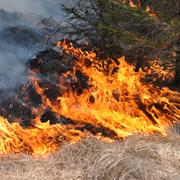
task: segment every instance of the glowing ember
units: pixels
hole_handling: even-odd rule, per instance
[[[59,86],[64,91],[62,96],[59,96],[56,101],[52,101],[45,95],[44,90],[40,85],[40,79],[38,79],[35,72],[29,72],[29,79],[42,99],[42,106],[32,110],[37,117],[34,121],[34,126],[27,129],[22,128],[19,124],[9,124],[6,119],[0,117],[0,154],[18,153],[21,152],[33,154],[45,154],[56,150],[63,139],[69,142],[76,142],[89,134],[89,133],[80,130],[84,124],[88,124],[95,128],[103,128],[114,134],[105,138],[102,133],[97,133],[96,136],[104,140],[110,140],[117,139],[131,135],[134,133],[144,133],[148,134],[157,133],[166,136],[166,127],[180,120],[180,111],[178,102],[180,102],[180,94],[167,88],[161,88],[154,87],[153,83],[145,83],[146,76],[154,72],[164,78],[167,74],[162,70],[156,66],[147,72],[140,71],[136,73],[131,65],[127,64],[124,58],[119,59],[119,65],[110,59],[105,62],[97,60],[95,52],[87,52],[77,48],[74,48],[72,44],[69,45],[64,42],[59,42],[58,46],[63,48],[64,52],[76,58],[74,68],[63,75],[59,76],[60,83]],[[58,124],[54,125],[47,123],[41,123],[39,119],[46,109],[50,109],[58,117],[62,116],[73,120],[74,124],[62,125]],[[79,94],[73,90],[68,81],[69,77],[75,81],[77,80],[76,73],[78,70],[87,78],[88,88],[84,89]]]
[[[141,1],[138,1],[138,4],[135,3],[134,0],[130,0],[129,3],[130,7],[134,8],[138,8],[142,7],[142,5]],[[151,16],[157,16],[156,12],[155,12],[151,9],[149,5],[148,6],[147,4],[146,9],[145,11]]]
[[[139,1],[138,0],[138,5],[135,5],[137,4],[133,1],[135,0],[130,0],[129,3],[129,4],[132,8],[136,8],[141,6],[141,2]]]
[[[150,6],[146,6],[146,12],[149,13],[150,16],[157,16],[157,14],[151,10]]]

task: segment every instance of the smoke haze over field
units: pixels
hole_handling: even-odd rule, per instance
[[[14,1],[6,0],[0,0],[0,8],[4,9],[8,11],[16,11],[21,12],[27,14],[31,13],[30,14],[46,16],[57,16],[60,12],[58,11],[60,6],[60,3],[64,1],[60,0],[12,0]]]
[[[43,34],[45,34],[48,28],[53,28],[49,25],[40,23],[42,19],[51,17],[57,21],[62,21],[62,18],[60,8],[60,4],[70,2],[66,0],[11,0],[0,0],[0,42],[1,40],[0,49],[0,93],[2,90],[7,92],[11,89],[14,89],[18,85],[23,83],[25,79],[22,74],[25,70],[25,64],[29,58],[30,58],[39,51],[42,50],[42,44]],[[47,22],[49,23],[49,19]]]

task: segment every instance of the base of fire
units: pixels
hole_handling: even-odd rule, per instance
[[[49,157],[42,158],[20,154],[4,158],[1,158],[0,165],[1,180],[5,180],[9,179],[14,180],[28,180],[30,179],[39,180],[43,179],[48,180],[83,180],[87,179],[92,180],[99,180],[103,179],[108,180],[117,179],[132,180],[161,180],[159,179],[168,180],[176,180],[180,179],[180,128],[176,125],[176,129],[170,130],[167,137],[163,138],[157,135],[150,136],[146,135],[136,135],[130,136],[119,142],[115,142],[111,144],[94,139],[96,138],[83,139],[79,142],[75,144],[64,144],[60,151],[50,155]]]

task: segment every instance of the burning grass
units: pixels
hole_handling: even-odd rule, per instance
[[[15,103],[21,97],[21,106],[14,106],[13,109],[18,111],[19,118],[13,119],[14,112],[11,104],[8,112],[4,108],[5,115],[0,116],[0,169],[1,179],[23,180],[30,179],[39,180],[43,179],[52,180],[59,179],[66,180],[82,180],[89,179],[95,180],[128,179],[147,180],[154,179],[156,180],[165,179],[179,180],[180,176],[180,135],[179,128],[180,112],[179,104],[180,100],[180,92],[156,85],[158,79],[163,79],[170,78],[168,74],[158,66],[154,66],[150,69],[145,71],[135,72],[134,67],[126,63],[123,57],[118,59],[118,63],[108,58],[106,61],[99,60],[94,52],[87,52],[77,48],[74,48],[72,44],[62,42],[57,45],[62,48],[65,54],[71,56],[72,66],[64,72],[57,73],[58,68],[52,62],[51,73],[47,69],[42,72],[37,69],[33,68],[29,70],[28,83],[22,87],[21,92],[15,97]],[[27,128],[17,123],[23,121],[21,115],[25,114],[27,118],[27,112],[30,114]],[[33,90],[34,98],[38,103],[33,105],[29,89]],[[52,76],[54,81],[50,83],[44,82],[45,79],[51,80]],[[43,61],[41,57],[37,67],[39,67]],[[9,123],[9,116],[15,123]],[[167,129],[174,126],[176,127],[167,132]],[[23,111],[27,106],[29,111]],[[49,69],[49,63],[46,61],[47,65]],[[45,76],[47,70],[47,78]]]
[[[25,155],[16,155],[1,159],[0,168],[1,179],[10,179],[14,180],[23,179],[31,179],[38,180],[43,179],[52,180],[59,179],[76,180],[95,179],[99,180],[104,179],[108,180],[115,179],[126,179],[148,180],[152,179],[158,180],[162,179],[167,180],[178,180],[180,176],[180,139],[178,126],[176,126],[176,130],[171,131],[166,138],[156,135],[136,135],[130,136],[122,141],[118,141],[111,144],[93,138],[83,139],[75,144],[64,144],[59,151],[45,158],[41,158]]]
[[[59,42],[58,45],[63,51],[66,56],[71,56],[72,67],[64,73],[57,73],[56,70],[60,71],[53,63],[57,62],[57,59],[52,63],[53,67],[45,60],[48,67],[46,78],[44,73],[34,68],[29,70],[28,83],[22,89],[23,102],[21,98],[22,105],[30,107],[32,117],[29,121],[29,126],[25,128],[16,123],[10,124],[8,117],[0,116],[0,153],[4,154],[23,153],[37,155],[42,155],[56,151],[61,143],[65,141],[73,143],[92,134],[104,141],[108,141],[120,140],[137,133],[148,134],[160,134],[163,138],[167,136],[167,127],[179,122],[180,118],[180,110],[179,106],[180,98],[180,93],[165,87],[154,86],[158,79],[165,79],[169,77],[166,71],[157,66],[153,66],[152,68],[145,71],[135,72],[133,66],[128,64],[124,58],[119,58],[116,62],[111,59],[100,60],[94,52],[88,52],[74,46],[65,42]],[[29,85],[34,89],[36,96],[39,100],[39,104],[35,106],[30,103],[32,97],[27,95],[26,91]],[[49,91],[49,88],[52,83],[44,83],[44,78],[53,80],[53,91]],[[18,123],[24,118],[20,117],[13,120]],[[21,116],[23,110],[15,107]],[[16,100],[19,98],[17,93]],[[43,61],[40,57],[40,63]],[[12,109],[9,113],[13,113]],[[149,82],[149,76],[151,79]]]

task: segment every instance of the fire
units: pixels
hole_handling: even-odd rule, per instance
[[[142,2],[139,0],[138,3],[138,4],[133,1],[135,0],[130,0],[129,3],[130,7],[134,8],[138,8],[142,7]],[[145,11],[151,16],[157,16],[157,13],[152,10],[149,5],[147,5]]]
[[[157,133],[163,136],[167,134],[166,127],[180,121],[180,110],[179,108],[180,96],[179,92],[173,91],[165,87],[161,88],[155,87],[153,83],[156,79],[155,77],[150,84],[146,82],[146,78],[155,72],[159,76],[164,78],[167,76],[166,72],[156,67],[146,71],[135,72],[133,66],[128,64],[123,57],[118,59],[119,63],[115,63],[113,60],[109,59],[105,61],[99,60],[94,52],[87,52],[75,47],[71,44],[64,42],[58,42],[57,46],[63,49],[64,53],[73,56],[75,60],[73,69],[63,75],[59,75],[59,87],[64,93],[54,101],[51,100],[45,95],[44,90],[40,85],[40,80],[35,72],[29,71],[29,80],[33,85],[36,91],[42,97],[42,104],[37,108],[31,109],[36,117],[34,120],[34,126],[29,128],[22,128],[18,123],[9,124],[5,118],[0,117],[0,154],[6,154],[15,153],[44,154],[57,150],[62,141],[67,141],[73,143],[90,134],[91,132],[82,130],[85,125],[92,127],[92,129],[98,129],[96,136],[103,140],[111,140],[124,138],[135,133],[139,133],[150,134]],[[41,123],[40,118],[46,109],[50,109],[57,117],[65,117],[72,120],[75,123],[63,125],[61,124],[50,125],[50,123]],[[77,81],[76,71],[80,71],[87,80],[88,87],[82,89],[80,93],[73,89],[69,81]],[[100,129],[105,129],[106,139]]]
[[[141,7],[141,1],[138,1],[138,5],[133,1],[135,0],[130,0],[129,3],[130,7],[135,8]]]
[[[45,123],[41,123],[40,120],[36,119],[36,125],[33,127],[27,129],[22,127],[17,123],[10,124],[7,120],[2,117],[0,117],[0,154],[3,155],[14,153],[18,153],[39,154],[43,155],[54,151],[58,148],[59,143],[63,140],[64,137],[68,137],[67,141],[68,140],[72,142],[76,142],[81,136],[82,138],[82,133],[79,132],[74,130],[69,127],[68,126],[64,127],[60,125],[56,125],[54,126],[49,124],[49,122]],[[76,138],[74,137],[77,136]]]
[[[84,52],[80,49],[76,49],[71,45],[69,46],[64,43],[58,43],[58,46],[62,46],[64,48],[65,52],[74,56],[79,60],[76,65],[78,69],[90,78],[89,83],[93,86],[89,89],[83,92],[83,94],[78,97],[71,93],[66,94],[65,96],[59,98],[64,107],[61,113],[65,116],[76,120],[82,122],[86,119],[90,123],[95,124],[99,124],[115,132],[118,137],[124,137],[130,135],[135,132],[142,132],[149,133],[154,131],[158,131],[161,133],[165,133],[165,126],[172,123],[174,121],[178,121],[180,112],[178,108],[172,100],[175,98],[179,99],[179,93],[170,90],[166,88],[160,89],[154,87],[153,84],[144,84],[140,81],[147,74],[142,71],[135,74],[133,66],[127,64],[124,58],[119,58],[120,65],[111,64],[108,71],[108,74],[105,75],[103,69],[101,71],[101,66],[97,67],[96,62],[97,64],[96,55],[92,52]],[[92,63],[94,63],[94,67],[88,68],[85,65],[87,59]],[[89,102],[89,98],[93,96],[95,100],[93,103]],[[118,72],[113,74],[114,68],[118,68]],[[162,111],[156,105],[161,104]],[[170,97],[172,93],[174,97],[171,99]],[[77,107],[75,108],[67,108],[69,107]],[[175,113],[171,113],[175,110]],[[162,112],[166,111],[166,113]]]
[[[157,14],[153,11],[151,10],[150,6],[146,6],[146,12],[149,13],[150,16],[157,16]]]

